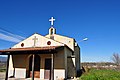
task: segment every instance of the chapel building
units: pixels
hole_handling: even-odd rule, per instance
[[[23,79],[28,80],[26,79],[39,80],[59,80],[71,78],[76,77],[79,75],[80,67],[80,49],[78,45],[76,43],[75,39],[73,38],[68,37],[56,34],[56,30],[53,26],[53,23],[51,23],[51,28],[50,26],[49,33],[45,36],[43,36],[37,33],[34,34],[22,41],[11,47],[10,49],[0,50],[0,54],[3,55],[8,55],[7,67],[6,76],[5,80],[11,80],[15,79],[15,80],[19,79]],[[55,21],[53,20],[55,19],[51,18],[52,21]]]

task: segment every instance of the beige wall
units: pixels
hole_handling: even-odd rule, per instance
[[[62,50],[63,51],[59,51],[59,52],[54,54],[54,68],[57,69],[65,69],[64,62],[65,61],[64,56],[64,51]]]
[[[33,56],[31,55],[27,55],[23,54],[25,55],[13,55],[12,57],[13,61],[12,59],[14,66],[14,67],[19,68],[24,68],[28,66],[29,64],[29,60],[30,56]],[[54,59],[55,65],[58,65],[54,67],[57,68],[62,68],[64,67],[60,65],[63,65],[64,59],[63,60],[64,56],[64,52],[62,51],[59,52],[54,54]],[[44,67],[44,63],[46,62],[44,62],[46,58],[51,58],[51,54],[39,54],[39,55],[41,59],[41,64],[40,62],[41,66],[42,70]],[[60,62],[59,63],[59,64],[56,63]]]
[[[27,59],[28,55],[24,54],[25,55],[13,55],[13,67],[18,68],[26,68],[27,64]]]
[[[52,36],[54,36],[54,40],[55,40],[62,43],[66,44],[68,47],[74,51],[74,40],[75,39],[71,38],[68,37],[55,34]],[[46,35],[46,37],[50,38],[50,35]]]

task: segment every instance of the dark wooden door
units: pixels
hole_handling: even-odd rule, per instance
[[[44,77],[45,79],[49,79],[50,80],[51,78],[51,59],[45,59],[45,68]]]
[[[34,77],[36,78],[40,78],[40,56],[39,55],[35,55],[34,66]],[[29,62],[29,77],[32,77],[32,59],[33,57],[31,55]]]

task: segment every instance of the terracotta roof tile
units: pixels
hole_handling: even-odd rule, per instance
[[[41,51],[50,50],[54,50],[58,48],[62,47],[64,46],[50,46],[48,47],[37,47],[25,48],[14,48],[2,50],[0,50],[0,52],[9,52],[22,51]]]

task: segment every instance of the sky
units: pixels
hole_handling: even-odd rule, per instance
[[[114,52],[120,54],[120,4],[120,0],[0,0],[0,49],[5,49],[9,48],[24,39],[28,37],[37,32],[38,33],[44,36],[49,33],[48,32],[49,27],[50,29],[50,24],[49,20],[52,16],[56,19],[54,23],[54,27],[57,29],[56,33],[62,35],[71,37],[76,39],[81,49],[81,61],[84,62],[112,62],[111,58]],[[89,39],[86,41],[80,41],[85,38],[87,37]]]

